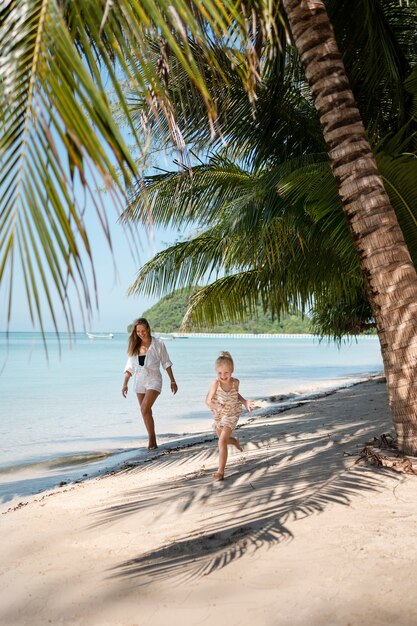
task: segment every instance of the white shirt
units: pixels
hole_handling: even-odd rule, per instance
[[[162,376],[160,370],[161,365],[165,370],[172,365],[172,363],[169,358],[167,350],[163,341],[153,336],[151,336],[152,341],[145,356],[145,361],[143,366],[139,365],[138,355],[129,356],[126,363],[125,370],[136,376],[136,378],[141,378],[144,385],[147,386],[152,382],[162,384]]]

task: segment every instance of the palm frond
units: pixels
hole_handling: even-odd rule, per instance
[[[38,321],[43,330],[42,290],[54,326],[58,330],[53,293],[57,296],[64,312],[68,328],[72,327],[71,303],[69,297],[69,283],[83,294],[82,306],[91,312],[91,284],[84,269],[85,258],[90,259],[90,274],[94,285],[94,274],[89,241],[83,219],[84,208],[74,198],[76,188],[85,184],[93,195],[94,180],[88,173],[88,161],[94,162],[99,173],[116,190],[121,187],[108,151],[103,148],[103,138],[110,146],[127,176],[127,167],[135,168],[133,162],[111,117],[105,95],[97,89],[85,65],[77,52],[55,2],[11,2],[3,17],[0,29],[0,43],[2,50],[0,65],[0,118],[2,130],[0,145],[1,164],[0,187],[2,193],[0,203],[0,284],[5,290],[9,304],[8,318],[12,313],[12,280],[19,264],[23,274],[32,322]],[[106,222],[104,205],[97,205],[104,226]],[[111,192],[111,202],[116,204],[116,192]],[[78,115],[81,105],[85,114]],[[109,237],[108,229],[104,228],[105,236]],[[65,152],[69,160],[65,164]]]
[[[326,298],[315,301],[311,310],[311,320],[313,332],[318,335],[323,339],[325,338],[340,344],[343,338],[357,336],[375,329],[375,324],[367,295],[362,284],[357,284],[355,289],[354,283],[348,295],[333,299],[332,294],[326,294]]]
[[[415,45],[416,32],[415,28],[417,3],[413,0],[409,2],[399,2],[395,0],[385,0],[381,2],[365,0],[358,4],[352,14],[352,4],[346,0],[328,0],[327,9],[340,47],[343,52],[343,58],[356,99],[369,134],[375,137],[385,136],[389,132],[394,132],[406,122],[409,108],[408,97],[403,83],[417,59]]]
[[[210,46],[204,44],[207,31],[213,37],[236,38],[243,27],[241,17],[233,2],[226,0],[220,5],[208,0],[196,4],[180,0],[169,6],[164,2],[134,3],[124,0],[113,4],[76,0],[69,3],[58,3],[54,0],[14,0],[3,4],[1,11],[0,36],[1,57],[0,62],[0,288],[6,293],[8,321],[12,314],[12,282],[19,268],[23,274],[32,322],[38,321],[43,330],[42,290],[45,296],[46,308],[57,330],[56,296],[62,307],[68,328],[72,329],[71,289],[80,294],[81,309],[91,312],[91,293],[95,288],[94,270],[84,214],[94,206],[105,237],[110,241],[107,219],[108,206],[113,204],[119,213],[126,188],[136,173],[136,165],[112,112],[111,95],[123,116],[139,150],[143,147],[143,138],[131,118],[125,95],[120,86],[125,79],[159,103],[169,118],[173,114],[164,95],[164,79],[152,63],[152,51],[146,45],[151,33],[164,40],[203,100],[208,119],[215,117],[215,107],[190,47],[190,41],[198,41],[210,57]],[[97,192],[97,188],[107,187],[105,202]],[[78,200],[85,190],[87,199]]]
[[[214,213],[218,218],[219,212],[224,212],[224,208],[233,204],[242,194],[242,189],[251,187],[253,179],[250,174],[234,163],[214,157],[208,164],[183,169],[179,172],[170,172],[145,178],[145,191],[142,186],[136,188],[131,202],[124,213],[124,220],[143,221],[150,207],[154,223],[162,225],[189,224],[197,223],[201,224],[210,223]]]
[[[376,154],[377,163],[383,179],[385,187],[389,196],[391,203],[394,208],[405,239],[412,258],[415,265],[417,268],[417,189],[415,183],[417,179],[417,157],[409,154],[394,156],[381,151]]]
[[[129,295],[141,293],[159,296],[183,286],[191,286],[197,283],[222,267],[226,246],[224,241],[218,237],[212,237],[207,234],[202,234],[191,240],[178,243],[157,254],[139,270],[136,279],[129,289]]]

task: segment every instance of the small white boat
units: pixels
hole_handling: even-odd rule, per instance
[[[114,335],[113,333],[103,334],[97,334],[87,331],[86,334],[87,335],[89,339],[113,339]]]

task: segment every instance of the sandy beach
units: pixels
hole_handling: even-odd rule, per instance
[[[216,443],[211,433],[200,443],[157,452],[117,472],[3,505],[1,512],[1,561],[0,623],[9,626],[37,625],[122,626],[212,625],[311,626],[410,626],[417,623],[415,588],[417,577],[417,476],[357,460],[366,442],[385,433],[393,433],[383,378],[377,378],[302,404],[282,413],[254,418],[239,429],[243,453],[231,448],[225,482],[212,482],[217,460]]]

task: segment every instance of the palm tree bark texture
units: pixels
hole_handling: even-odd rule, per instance
[[[283,4],[321,122],[332,170],[338,185],[342,205],[356,249],[376,323],[387,382],[388,396],[399,447],[404,453],[417,456],[417,275],[396,216],[387,195],[367,138],[325,7],[321,0],[283,0]]]

